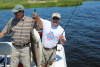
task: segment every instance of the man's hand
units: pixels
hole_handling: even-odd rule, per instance
[[[33,18],[38,19],[39,18],[37,14],[38,13],[33,12]]]
[[[0,38],[1,38],[5,35],[4,34],[2,31],[0,34]]]
[[[40,29],[43,29],[43,24],[40,18],[37,14],[38,13],[33,12],[33,18],[34,18],[36,19],[32,19],[33,23],[36,21],[38,22],[38,25]]]
[[[65,40],[63,35],[60,35],[60,40],[62,45],[65,45],[66,41],[67,40]]]
[[[60,41],[64,40],[64,36],[62,35],[60,35]]]

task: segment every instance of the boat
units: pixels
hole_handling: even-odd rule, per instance
[[[8,63],[9,58],[10,59],[10,55],[12,51],[11,48],[12,50],[11,46],[12,48],[12,43],[10,42],[0,42],[0,59],[1,57],[0,61],[3,57],[4,59],[4,61],[0,63],[0,67],[10,67],[10,61]],[[66,61],[64,48],[61,44],[57,44],[56,58],[56,59],[50,67],[67,67],[67,65]],[[31,60],[31,67],[36,67],[35,63]],[[19,58],[20,62],[19,60],[19,66],[17,67],[21,67],[20,64],[21,64],[21,60]],[[31,58],[32,58],[32,57],[31,56]]]

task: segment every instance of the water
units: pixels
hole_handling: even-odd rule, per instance
[[[65,31],[66,31],[66,36],[67,42],[65,46],[64,45],[66,55],[66,59],[68,67],[100,67],[100,1],[95,1],[93,2],[89,2],[83,3],[83,5],[77,7],[76,10]],[[37,8],[37,12],[39,16],[45,19],[51,20],[51,17],[52,13],[57,12],[58,12],[62,15],[62,19],[60,23],[60,25],[64,28],[72,13],[75,7],[51,7],[49,8]],[[2,30],[9,20],[13,17],[14,17],[14,14],[8,10],[1,10],[0,13],[0,31],[2,31]],[[31,9],[25,9],[25,15],[31,17],[32,17],[32,13],[34,10],[34,8],[29,8]],[[11,35],[7,35],[9,36],[6,36],[0,39],[0,42],[7,41],[11,41]]]

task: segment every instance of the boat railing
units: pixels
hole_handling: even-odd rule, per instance
[[[4,67],[8,67],[6,66],[7,64],[7,55],[10,55],[12,51],[12,50],[11,46],[7,43],[4,43],[0,42],[0,55],[5,55],[4,61],[5,63],[4,62]]]

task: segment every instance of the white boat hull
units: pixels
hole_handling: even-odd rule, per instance
[[[64,47],[60,44],[58,44],[57,47],[56,55],[56,59],[55,62],[49,67],[67,67],[65,55]],[[35,63],[33,62],[31,62],[31,67],[36,67]],[[8,43],[11,47],[12,45],[12,43],[10,42],[0,42],[1,43]],[[4,65],[2,64],[0,64],[0,67],[4,67]],[[7,64],[7,67],[10,67],[10,64]],[[0,54],[0,56],[4,57],[5,56]],[[10,57],[10,55],[7,55],[7,57]],[[1,46],[0,48],[2,48]]]

